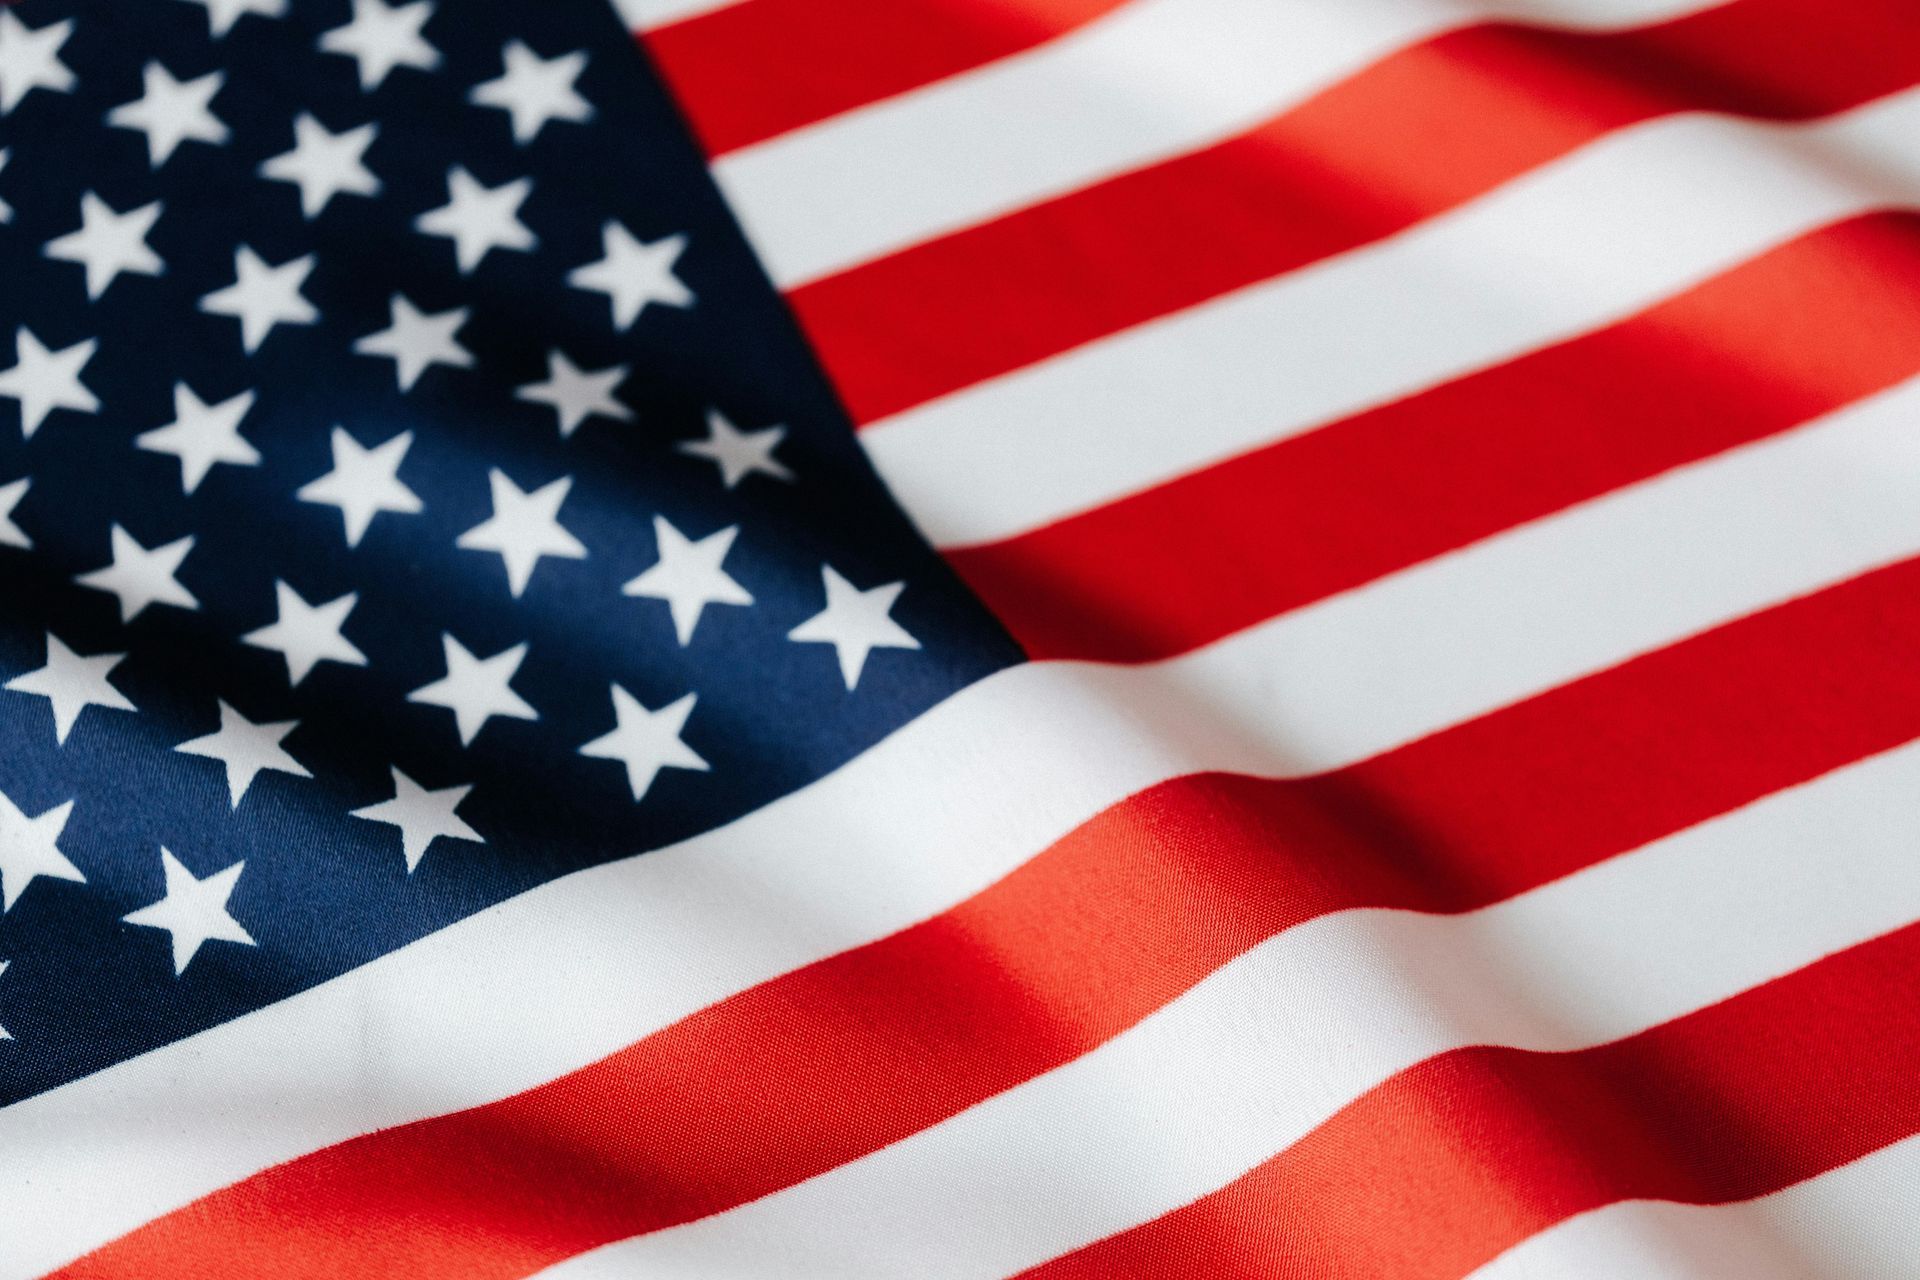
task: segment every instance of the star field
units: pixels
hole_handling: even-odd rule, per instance
[[[958,688],[1020,656],[886,497],[638,50],[601,0],[541,5],[441,0],[179,0],[113,7],[23,0],[0,21],[0,562],[0,1026],[0,1104],[295,993],[548,878],[693,836],[820,776]]]

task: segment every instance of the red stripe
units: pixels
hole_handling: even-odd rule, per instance
[[[1920,216],[1880,213],[1814,233],[1617,325],[1271,446],[1011,540],[950,551],[946,556],[1034,657],[1142,661],[1179,653],[1297,607],[1673,467],[1792,427],[1920,372]]]
[[[1810,118],[1858,104],[1920,78],[1920,10],[1908,0],[1742,0],[1666,24],[1622,33],[1570,33],[1508,24],[1471,27],[1404,50],[1247,134],[1202,151],[1120,177],[796,289],[789,296],[857,421],[866,423],[1142,322],[1400,231],[1621,127],[1676,112],[1700,109],[1776,119]]]
[[[1483,1046],[1442,1055],[1404,1072],[1351,1105],[1301,1142],[1218,1193],[1140,1227],[1024,1273],[1031,1280],[1111,1280],[1205,1276],[1212,1280],[1457,1280],[1517,1243],[1575,1214],[1631,1198],[1712,1205],[1757,1197],[1846,1164],[1920,1130],[1920,924],[1826,958],[1798,972],[1625,1040],[1577,1053],[1547,1054]]]
[[[716,156],[1026,50],[1082,25],[1119,6],[1124,0],[805,0],[746,0],[740,4],[687,19],[646,34],[645,39],[709,155]]]
[[[1208,775],[1171,781],[1115,806],[994,887],[930,922],[751,989],[557,1082],[497,1104],[364,1137],[270,1170],[149,1225],[59,1274],[69,1278],[243,1280],[271,1258],[275,1280],[376,1276],[478,1280],[522,1276],[604,1242],[690,1220],[756,1198],[870,1152],[1094,1048],[1276,931],[1327,912],[1372,904],[1452,913],[1506,897],[1920,734],[1920,560],[1911,561],[1729,626],[1348,769],[1300,782]]]

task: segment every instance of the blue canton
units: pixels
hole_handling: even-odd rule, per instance
[[[144,0],[136,5],[29,0],[0,12],[0,968],[0,1105],[294,994],[555,876],[688,838],[813,780],[1019,652],[905,521],[872,475],[781,302],[765,280],[644,58],[603,0]]]

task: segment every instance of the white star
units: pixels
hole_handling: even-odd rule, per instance
[[[449,203],[420,215],[413,226],[423,234],[453,239],[458,268],[463,275],[472,272],[491,249],[502,248],[525,251],[535,248],[538,240],[519,218],[518,211],[532,190],[532,179],[523,177],[490,189],[482,185],[463,167],[456,165],[448,170]]]
[[[610,686],[617,724],[611,732],[580,747],[581,755],[618,761],[625,766],[635,802],[644,798],[660,771],[668,767],[710,772],[710,765],[679,737],[696,703],[696,695],[690,693],[656,710],[650,710],[617,684]]]
[[[13,513],[30,488],[31,479],[25,477],[0,486],[0,544],[30,550],[32,546],[31,538],[14,522]]]
[[[202,297],[198,307],[204,312],[232,316],[241,322],[244,349],[251,355],[278,324],[313,324],[320,314],[299,291],[316,264],[312,253],[271,267],[249,247],[242,246],[235,250],[236,283]]]
[[[497,552],[503,559],[512,595],[521,596],[541,556],[575,559],[586,559],[587,549],[557,521],[558,511],[573,481],[565,476],[529,493],[521,490],[497,467],[489,472],[493,514],[489,519],[461,534],[455,541],[459,548]]]
[[[254,723],[223,700],[219,702],[220,726],[216,732],[175,745],[174,751],[216,760],[223,765],[231,807],[237,809],[259,772],[271,769],[304,778],[312,777],[311,773],[281,747],[281,741],[299,727],[297,721]]]
[[[453,711],[463,746],[470,744],[490,718],[497,716],[533,721],[540,719],[536,710],[508,686],[527,655],[528,647],[524,642],[485,659],[478,659],[449,633],[443,633],[443,648],[447,669],[447,675],[407,695],[411,702],[443,707]]]
[[[696,296],[676,275],[673,267],[689,243],[686,234],[674,234],[652,242],[641,243],[619,223],[608,220],[603,229],[604,258],[572,270],[566,280],[575,288],[605,293],[610,301],[616,328],[629,329],[648,304],[655,303],[681,308],[692,307]]]
[[[830,567],[822,565],[826,594],[826,608],[788,633],[790,641],[833,644],[848,691],[855,689],[870,651],[877,648],[921,649],[921,644],[888,616],[905,583],[896,582],[861,591]]]
[[[750,474],[759,473],[787,481],[793,481],[793,473],[772,454],[784,440],[787,428],[777,425],[755,430],[739,431],[719,410],[710,410],[707,416],[708,435],[705,439],[681,441],[677,448],[682,453],[711,460],[719,468],[724,486],[730,490]]]
[[[0,793],[0,912],[9,911],[34,878],[41,877],[86,883],[85,875],[57,848],[56,842],[63,832],[74,804],[71,799],[30,818],[4,793]]]
[[[125,923],[162,929],[169,933],[175,975],[181,975],[205,943],[215,939],[253,946],[257,944],[248,932],[228,913],[227,904],[246,863],[240,861],[199,880],[163,846],[161,850],[165,888],[163,899],[123,917]]]
[[[413,432],[404,432],[369,450],[337,425],[332,440],[335,467],[320,478],[306,483],[295,496],[305,503],[322,503],[339,509],[348,531],[348,547],[356,547],[375,515],[387,509],[409,517],[424,510],[417,495],[399,479],[399,466],[413,445]]]
[[[350,816],[394,826],[399,830],[408,874],[412,874],[435,839],[442,837],[484,843],[484,838],[457,815],[456,810],[472,789],[468,784],[430,790],[420,786],[396,767],[391,769],[395,790],[394,798],[350,812]]]
[[[593,117],[593,107],[577,91],[574,84],[588,62],[584,50],[543,60],[521,41],[512,40],[503,47],[504,75],[476,86],[468,97],[472,104],[500,108],[510,113],[514,141],[522,145],[535,139],[547,122],[555,120],[585,122]]]
[[[108,679],[110,672],[127,656],[123,652],[84,656],[75,653],[49,631],[46,635],[46,662],[43,667],[20,675],[7,682],[5,689],[48,698],[52,713],[57,745],[64,744],[75,723],[87,706],[95,706],[132,712],[137,709]]]
[[[333,505],[341,509],[348,546],[356,546],[375,516],[382,511],[415,515],[424,509],[417,495],[399,479],[397,472],[413,440],[412,431],[401,432],[373,449],[364,448],[342,428],[335,426],[331,438],[333,469],[300,489],[295,496],[304,501]]]
[[[362,90],[375,90],[396,67],[407,66],[431,72],[440,64],[440,53],[422,37],[421,30],[434,11],[430,0],[392,7],[379,0],[355,0],[352,21],[324,33],[319,43],[320,50],[352,56],[356,61]]]
[[[522,385],[516,395],[523,401],[546,404],[556,412],[562,437],[570,436],[587,417],[597,414],[623,421],[632,421],[632,410],[613,396],[614,389],[628,377],[629,365],[618,365],[597,371],[586,371],[577,367],[559,350],[549,352],[549,376],[545,382]]]
[[[0,200],[0,225],[11,221],[13,210],[4,200]],[[9,148],[0,147],[0,170],[5,170],[9,157]]]
[[[261,461],[259,452],[239,434],[239,425],[256,400],[250,389],[211,407],[200,399],[185,382],[179,382],[174,389],[175,418],[173,423],[144,432],[135,438],[135,445],[144,450],[174,455],[180,460],[183,490],[191,495],[214,465],[221,463],[256,467]]]
[[[199,609],[198,600],[174,577],[195,543],[192,534],[153,549],[144,547],[117,523],[111,529],[112,563],[75,578],[78,584],[117,595],[123,624],[131,622],[152,604],[161,603],[188,609]]]
[[[437,364],[466,369],[475,363],[472,354],[456,340],[454,335],[468,320],[469,308],[457,308],[430,314],[421,312],[404,296],[395,293],[390,300],[391,323],[388,328],[362,337],[353,344],[356,353],[390,358],[395,361],[398,384],[402,391],[409,390],[430,365]]]
[[[33,89],[41,88],[57,92],[72,92],[76,82],[74,74],[58,58],[59,51],[71,34],[74,24],[72,17],[29,30],[10,10],[0,6],[0,115],[9,112]]]
[[[319,662],[329,660],[352,666],[367,666],[366,656],[341,633],[345,621],[357,603],[357,593],[347,593],[327,603],[312,606],[284,581],[276,581],[277,621],[242,636],[243,643],[280,652],[286,661],[290,685],[298,686]]]
[[[183,141],[196,140],[223,146],[231,136],[227,125],[210,111],[210,102],[224,85],[224,72],[215,71],[186,82],[177,81],[159,61],[149,61],[144,68],[144,96],[113,109],[106,118],[109,125],[143,131],[146,137],[151,166],[157,168],[166,162]]]
[[[721,567],[738,533],[738,525],[723,529],[693,542],[658,514],[653,521],[659,553],[659,562],[623,586],[624,595],[659,599],[668,602],[678,641],[683,647],[688,644],[705,606],[713,603],[745,606],[753,604],[753,597]]]
[[[96,397],[79,381],[79,374],[95,352],[98,343],[91,338],[55,352],[50,351],[23,325],[16,332],[16,365],[0,373],[0,395],[19,400],[23,437],[30,438],[51,411],[60,408],[96,414],[100,406]]]
[[[0,1024],[0,1040],[9,1040],[13,1038],[4,1026]],[[0,961],[0,975],[4,975],[10,962]]]
[[[294,183],[299,186],[303,216],[309,219],[319,216],[335,196],[342,193],[375,196],[382,190],[380,180],[365,166],[363,156],[377,135],[377,125],[370,123],[336,134],[329,132],[312,114],[303,112],[294,122],[295,148],[265,160],[258,170],[264,179]]]
[[[164,272],[164,263],[145,241],[163,207],[159,201],[119,214],[93,192],[84,193],[81,206],[82,226],[77,230],[48,242],[44,247],[46,257],[78,263],[84,267],[89,299],[97,299],[121,272],[158,276]]]
[[[207,8],[211,33],[216,39],[225,36],[240,18],[249,13],[271,18],[284,17],[287,11],[286,0],[191,0]]]

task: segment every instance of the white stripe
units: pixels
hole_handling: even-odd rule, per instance
[[[614,7],[629,29],[637,32],[665,26],[673,22],[730,7],[742,0],[610,0]]]
[[[1171,775],[1208,769],[1284,775],[1336,768],[1750,611],[1920,551],[1920,382],[1819,424],[1662,477],[1394,576],[1174,661],[1137,669],[1062,663],[1018,667],[959,693],[834,775],[721,830],[657,853],[579,874],[539,888],[285,1002],[0,1112],[0,1198],[10,1225],[0,1236],[0,1277],[30,1276],[251,1171],[355,1134],[500,1098],[586,1064],[731,992],[928,917],[975,893],[1105,806]]]
[[[1765,124],[1705,116],[1675,117],[1621,132],[1399,236],[1135,329],[893,417],[863,432],[863,442],[890,487],[936,544],[956,547],[1010,536],[1281,438],[1610,323],[1827,222],[1879,206],[1920,202],[1920,92],[1914,90],[1812,126]]]
[[[1120,9],[1031,51],[731,154],[716,163],[715,174],[777,284],[789,288],[1029,204],[1230,137],[1403,45],[1484,19],[1511,18],[1572,26],[1631,26],[1707,7],[1706,0],[1207,0],[1134,0]]]
[[[541,1273],[555,1280],[752,1280],[775,1275],[785,1280],[996,1280],[1194,1201],[1290,1146],[1370,1088],[1434,1055],[1476,1044],[1562,1052],[1616,1040],[1706,1006],[1920,917],[1920,862],[1911,851],[1920,813],[1920,744],[1913,744],[1493,907],[1455,918],[1369,909],[1322,917],[1272,939],[1227,965],[1147,1020],[1089,1055],[868,1157],[728,1213],[598,1250]]]
[[[1731,1205],[1701,1206],[1639,1201],[1584,1214],[1537,1236],[1472,1274],[1472,1280],[1590,1280],[1597,1276],[1639,1280],[1883,1280],[1920,1275],[1920,1140],[1912,1138],[1769,1196]]]

